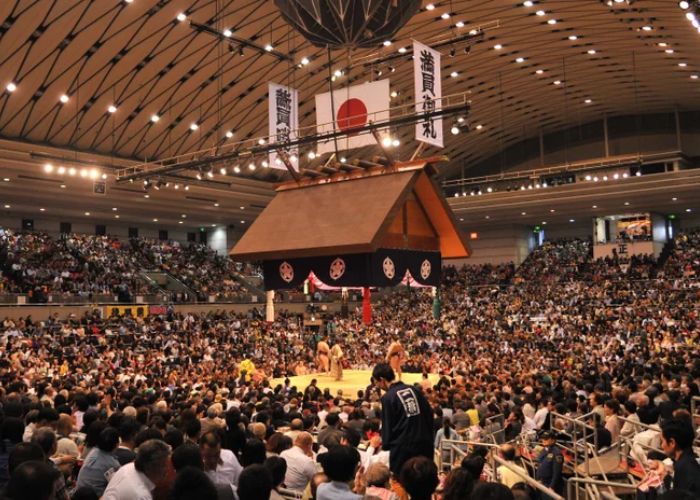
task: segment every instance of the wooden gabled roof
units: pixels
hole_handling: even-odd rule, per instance
[[[231,251],[232,257],[242,260],[269,260],[373,252],[380,248],[392,248],[439,251],[444,258],[468,257],[470,252],[464,236],[458,228],[451,210],[430,176],[434,172],[429,162],[422,160],[350,173],[343,173],[300,182],[290,182],[279,186],[275,197]]]

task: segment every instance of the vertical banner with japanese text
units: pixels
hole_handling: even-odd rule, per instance
[[[284,143],[297,139],[298,121],[298,91],[289,87],[269,82],[269,129],[270,143]],[[295,170],[299,171],[298,148],[294,147],[282,147],[289,158]],[[286,169],[284,164],[278,156],[276,151],[271,151],[269,155],[269,163],[271,168]]]
[[[425,114],[426,116],[416,123],[416,140],[438,147],[443,147],[443,137],[442,118],[426,115],[430,112],[440,110],[442,106],[441,97],[441,53],[421,43],[414,41],[413,46],[414,74],[416,111],[417,115]]]

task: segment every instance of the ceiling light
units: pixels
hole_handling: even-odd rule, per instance
[[[310,61],[307,57],[303,57],[301,61],[301,64],[304,66],[308,65],[310,62]]]
[[[344,157],[340,157],[340,162],[342,163],[344,163],[348,160]]]
[[[536,10],[536,15],[539,16],[543,16],[547,13],[543,10],[538,10],[537,12]]]
[[[7,91],[11,93],[15,91],[17,87],[15,83],[11,82],[7,84],[6,89]]]
[[[153,222],[158,222],[159,221],[156,217],[155,219],[154,217]]]
[[[217,201],[215,204],[214,202],[214,207],[219,207],[220,205]]]
[[[653,27],[649,25],[645,25],[644,27],[643,25],[641,29],[644,31],[652,31],[653,29]]]
[[[450,14],[446,12],[442,14],[441,17],[444,20],[446,20],[450,18]]]
[[[310,151],[309,153],[308,151],[308,157],[311,161],[312,160],[316,158],[316,153],[314,151]]]
[[[62,94],[59,99],[61,103],[65,104],[66,103],[69,101],[69,96],[65,94]]]
[[[225,29],[223,32],[223,36],[228,38],[232,36],[233,33],[232,32],[230,29]]]
[[[395,91],[392,91],[390,95],[391,95],[392,98],[396,98],[398,96],[398,92],[394,90]]]
[[[6,177],[2,179],[4,180],[2,181],[6,182],[10,182],[10,178]]]
[[[456,71],[452,71],[450,75],[453,78],[455,78],[460,74]]]
[[[112,210],[112,211],[116,211],[119,209],[117,207],[113,207]]]
[[[189,127],[191,131],[195,131],[198,130],[199,126],[196,122],[193,122]]]
[[[212,228],[216,227],[216,224],[211,224],[211,227],[214,227]]]
[[[699,78],[698,74],[693,74],[689,76],[691,77],[689,78],[693,79],[697,79]]]
[[[451,128],[451,133],[454,135],[458,135],[460,131],[458,126],[457,125],[453,125]]]
[[[430,3],[425,6],[426,10],[431,11],[435,9],[435,5],[432,3]]]
[[[515,59],[515,62],[518,63],[523,63],[525,60],[525,58],[521,57],[519,57]]]
[[[404,47],[400,47],[398,50],[399,53],[403,54],[407,52],[407,49]]]
[[[613,175],[613,179],[617,180],[618,178],[619,180],[619,175],[620,174],[616,173]]]
[[[691,208],[687,208],[686,211],[687,212],[689,213],[693,211],[692,210]]]
[[[47,209],[43,208],[38,209],[42,212],[43,212]]]
[[[387,47],[391,45],[392,45],[392,41],[390,40],[385,40],[383,43],[383,45]]]
[[[182,224],[185,222],[181,221],[178,221],[178,224]]]
[[[690,5],[688,1],[684,0],[683,0],[679,2],[679,7],[684,10],[688,9]]]
[[[68,169],[68,174],[71,176],[75,176],[77,172],[77,170],[73,167],[72,167]]]
[[[584,103],[587,104],[591,104],[592,102],[592,100],[590,99],[585,99]]]
[[[526,0],[523,2],[523,6],[528,7],[532,7],[534,4],[535,3],[531,0]]]
[[[686,13],[686,18],[691,21],[695,20],[696,18],[696,17],[695,13],[691,12],[687,12],[689,13]]]
[[[92,170],[91,168],[89,175],[92,180],[97,179],[100,175],[100,171],[94,168]]]
[[[385,147],[390,147],[392,142],[391,137],[387,136],[385,136],[382,140],[382,145]]]
[[[214,176],[214,174],[212,170],[211,169],[207,171],[206,174],[208,178],[213,178]]]
[[[81,169],[80,172],[80,176],[84,178],[88,176],[88,171],[85,169]]]
[[[673,197],[672,200],[673,201],[677,201],[678,198],[677,197]]]
[[[642,172],[641,171],[637,171],[635,175],[636,176],[641,176],[642,174]]]
[[[236,165],[233,170],[235,171],[233,172],[237,174],[241,171],[239,166],[237,165]]]
[[[84,215],[86,216],[90,216],[90,212],[85,212]]]
[[[398,147],[400,144],[400,140],[398,138],[394,138],[396,139],[393,139],[392,144],[393,147]]]
[[[501,50],[503,48],[502,44],[497,44],[492,47],[496,50]]]
[[[626,206],[629,206],[631,204],[628,202],[624,202],[625,207]]]
[[[160,119],[160,118],[157,114],[153,114],[150,118],[150,119],[153,123],[157,123]]]
[[[185,184],[184,186],[184,190],[189,191],[190,187],[188,184]]]
[[[570,224],[571,223],[574,223],[575,221],[575,219],[569,219]]]
[[[454,25],[458,28],[460,28],[464,27],[465,23],[463,21],[459,21]]]
[[[557,20],[555,19],[550,19],[546,22],[551,25],[557,24]]]
[[[483,126],[482,124],[478,124],[476,127],[476,130],[480,130],[484,127]]]
[[[590,49],[586,52],[591,55],[597,54],[595,53],[598,52],[594,49]]]
[[[264,168],[268,168],[269,166],[269,164],[267,160],[263,160],[261,163]]]
[[[181,22],[184,22],[187,18],[186,14],[181,12],[176,17],[177,20]]]
[[[259,146],[260,145],[264,145],[265,144],[265,140],[264,138],[260,138],[258,141]]]
[[[578,39],[578,36],[576,35],[571,35],[567,38],[569,38],[569,40],[574,41]]]
[[[679,65],[677,66],[682,67],[687,67],[687,63],[685,62],[681,62],[677,64]]]
[[[525,212],[521,212],[521,216],[522,214],[524,216],[528,214]]]
[[[252,162],[250,164],[249,162],[248,168],[250,171],[254,171],[256,169],[256,165]]]
[[[58,174],[62,175],[65,174],[66,170],[66,168],[62,166],[59,166],[57,170]]]
[[[232,138],[234,134],[233,133],[232,131],[227,131],[225,135],[226,135],[227,138]]]
[[[114,105],[110,105],[108,108],[108,112],[112,114],[116,112],[117,111],[117,107]]]
[[[562,82],[560,80],[556,80],[552,83],[555,85],[560,85]]]
[[[44,167],[44,171],[47,173],[52,173],[54,169],[53,165],[50,163],[46,163]]]
[[[668,46],[669,45],[665,42],[660,42],[657,44],[658,46],[663,48]]]
[[[12,207],[10,206],[12,205],[6,204],[5,203],[4,208],[8,209]]]
[[[539,75],[543,74],[544,70],[540,69],[539,69],[535,71],[535,74]]]
[[[593,209],[597,209],[598,208],[597,205],[593,205],[592,207]]]
[[[227,171],[226,172],[226,168],[222,167],[219,171],[221,175],[226,175]]]
[[[273,51],[274,48],[273,47],[271,44],[266,44],[265,47],[264,47],[267,52],[269,52]]]
[[[674,52],[674,50],[669,48],[670,49],[666,49],[665,52],[665,53],[669,54],[673,54]]]

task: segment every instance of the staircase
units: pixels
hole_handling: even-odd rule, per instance
[[[255,276],[245,276],[238,272],[234,272],[231,277],[236,281],[240,283],[245,289],[249,291],[251,295],[256,295],[262,298],[266,297],[265,296],[265,292],[263,288],[263,280]]]
[[[656,277],[658,273],[664,266],[669,257],[672,255],[676,247],[674,240],[669,240],[664,246],[650,274],[652,278]]]
[[[179,280],[164,272],[158,271],[145,271],[140,274],[147,282],[169,293],[179,293],[187,297],[187,301],[196,301],[197,295],[194,291]]]

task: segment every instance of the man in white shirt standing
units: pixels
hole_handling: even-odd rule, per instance
[[[221,440],[219,434],[215,431],[211,431],[202,435],[200,439],[200,449],[204,465],[205,472],[214,483],[219,485],[223,484],[237,486],[242,467],[233,452],[227,449],[222,449]]]
[[[298,491],[304,491],[307,485],[311,480],[317,471],[316,464],[313,457],[313,437],[307,432],[301,432],[294,441],[294,447],[284,451],[279,455],[287,462],[287,471],[285,477],[285,484],[287,488]]]
[[[158,439],[151,439],[141,444],[137,450],[135,461],[122,467],[112,476],[101,500],[152,500],[152,491],[154,490],[156,481],[160,480],[165,476],[171,451],[170,446]]]

